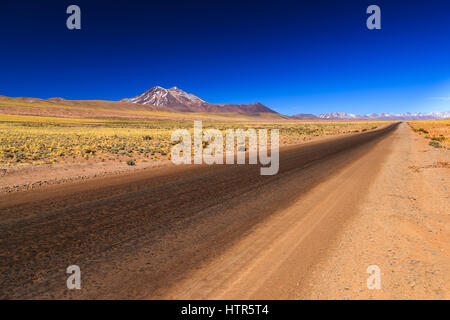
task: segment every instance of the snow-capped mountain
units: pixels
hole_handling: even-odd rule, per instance
[[[168,89],[159,86],[155,86],[142,94],[131,98],[122,99],[121,101],[147,105],[153,105],[173,110],[184,112],[227,112],[250,113],[262,113],[262,112],[277,113],[260,103],[236,105],[237,104],[213,104],[206,101],[193,94],[186,92],[175,87]]]
[[[359,119],[360,117],[360,116],[353,114],[342,112],[329,112],[331,113],[326,113],[320,114],[317,116],[321,119],[329,119],[344,120],[348,120]]]
[[[390,114],[392,113],[372,113],[364,115],[360,115],[342,112],[335,112],[319,114],[318,117],[322,119],[343,120],[405,120],[428,119],[441,119],[450,118],[450,111],[444,111],[444,112],[412,113],[408,112],[404,113]]]
[[[191,109],[201,106],[203,104],[207,104],[207,102],[192,94],[189,94],[175,87],[168,89],[163,88],[158,86],[155,86],[142,94],[129,99],[127,98],[120,100],[125,102],[129,102],[147,105],[154,105],[162,107],[170,107],[176,109],[180,111],[192,111]]]

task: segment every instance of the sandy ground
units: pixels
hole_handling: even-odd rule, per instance
[[[314,298],[448,298],[448,206],[448,155],[445,150],[431,149],[403,123],[395,130],[384,129],[345,137],[338,137],[285,149],[280,153],[280,172],[274,176],[261,176],[257,166],[196,166],[168,167],[89,180],[84,183],[59,185],[23,192],[0,195],[0,298],[64,298],[68,299],[127,298],[149,299],[158,298],[234,298],[293,299]],[[71,291],[66,288],[66,266],[78,264],[82,271],[82,290]],[[374,263],[381,268],[381,290],[368,290],[365,284],[368,276],[366,268]]]
[[[390,153],[358,213],[344,227],[340,235],[333,243],[320,263],[316,265],[300,293],[299,298],[319,299],[450,299],[450,171],[450,152],[444,149],[437,149],[428,145],[428,141],[413,132],[408,126],[403,124],[394,135],[394,141],[390,148]],[[381,290],[368,290],[366,284],[368,276],[365,269],[370,265],[378,265],[381,271]]]
[[[338,137],[284,149],[280,154],[280,169],[278,175],[262,176],[258,165],[173,166],[88,180],[81,183],[55,185],[40,189],[0,195],[0,298],[162,298],[169,292],[171,287],[190,278],[191,273],[219,257],[236,243],[243,239],[268,218],[295,202],[310,190],[361,157],[379,141],[388,136],[394,127],[343,137]],[[66,286],[66,267],[74,264],[79,265],[83,275],[83,289],[71,292]]]
[[[132,166],[119,162],[97,163],[63,164],[56,164],[33,166],[0,167],[0,194],[18,192],[41,188],[49,186],[83,181],[91,179],[99,178],[133,172],[137,172],[151,168],[162,167],[172,165],[171,161],[166,160],[161,161],[139,162],[136,165]]]
[[[403,123],[392,136],[378,144],[363,157],[315,188],[290,207],[265,221],[247,237],[219,258],[192,274],[186,281],[174,286],[165,298],[257,299],[448,299],[450,263],[449,254],[449,192],[448,151],[430,147]],[[377,265],[381,270],[381,290],[367,288],[367,267]]]

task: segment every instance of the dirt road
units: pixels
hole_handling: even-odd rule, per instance
[[[313,271],[330,256],[329,250],[346,226],[363,208],[367,195],[389,156],[397,139],[410,139],[407,126],[403,123],[398,130],[395,125],[387,128],[346,137],[331,138],[298,147],[285,148],[280,154],[280,172],[273,176],[260,176],[258,166],[191,166],[166,168],[49,188],[0,197],[0,298],[304,298],[306,288],[314,281]],[[66,289],[66,268],[70,265],[80,265],[82,277],[82,290]]]

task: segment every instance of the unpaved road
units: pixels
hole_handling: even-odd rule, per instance
[[[392,149],[396,137],[411,138],[403,123],[398,130],[396,124],[387,128],[346,137],[333,138],[283,150],[280,154],[280,172],[274,176],[260,176],[258,166],[202,166],[167,168],[54,187],[0,197],[0,298],[267,298],[279,299],[301,298],[306,295],[304,289],[314,280],[313,273],[329,254],[329,249],[345,227],[358,212]],[[66,268],[70,265],[80,265],[82,276],[82,289],[69,291],[66,287]]]

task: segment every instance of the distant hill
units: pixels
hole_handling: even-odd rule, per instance
[[[290,117],[300,120],[317,120],[320,119],[316,116],[312,114],[308,114],[300,113],[298,114],[293,115]]]
[[[149,104],[141,104],[123,101],[89,100],[70,100],[58,97],[48,99],[44,99],[27,97],[9,97],[0,95],[0,114],[19,115],[47,116],[52,117],[87,118],[132,118],[185,119],[236,121],[260,121],[265,120],[269,121],[288,120],[291,118],[274,112],[259,112],[264,109],[259,104],[249,105],[227,105],[226,109],[221,109],[217,113],[215,108],[209,108],[210,111],[194,112],[181,112],[171,108]],[[219,104],[216,108],[220,108]]]
[[[223,112],[230,113],[278,113],[260,103],[246,104],[214,104],[206,101],[193,94],[185,92],[176,87],[166,89],[159,86],[156,86],[133,98],[125,98],[120,101],[144,105],[152,105],[169,110],[181,112],[208,112],[219,113]]]
[[[421,113],[374,113],[362,115],[343,112],[330,112],[317,115],[305,113],[299,113],[292,116],[287,116],[280,114],[260,103],[246,104],[216,104],[210,103],[193,94],[187,93],[175,87],[168,89],[160,87],[153,87],[142,94],[132,98],[126,98],[119,101],[93,100],[70,100],[59,97],[44,99],[25,97],[9,97],[0,95],[0,114],[33,115],[63,117],[96,118],[94,117],[147,118],[206,119],[237,120],[312,120],[392,120],[409,120],[442,119],[450,118],[450,111]]]

